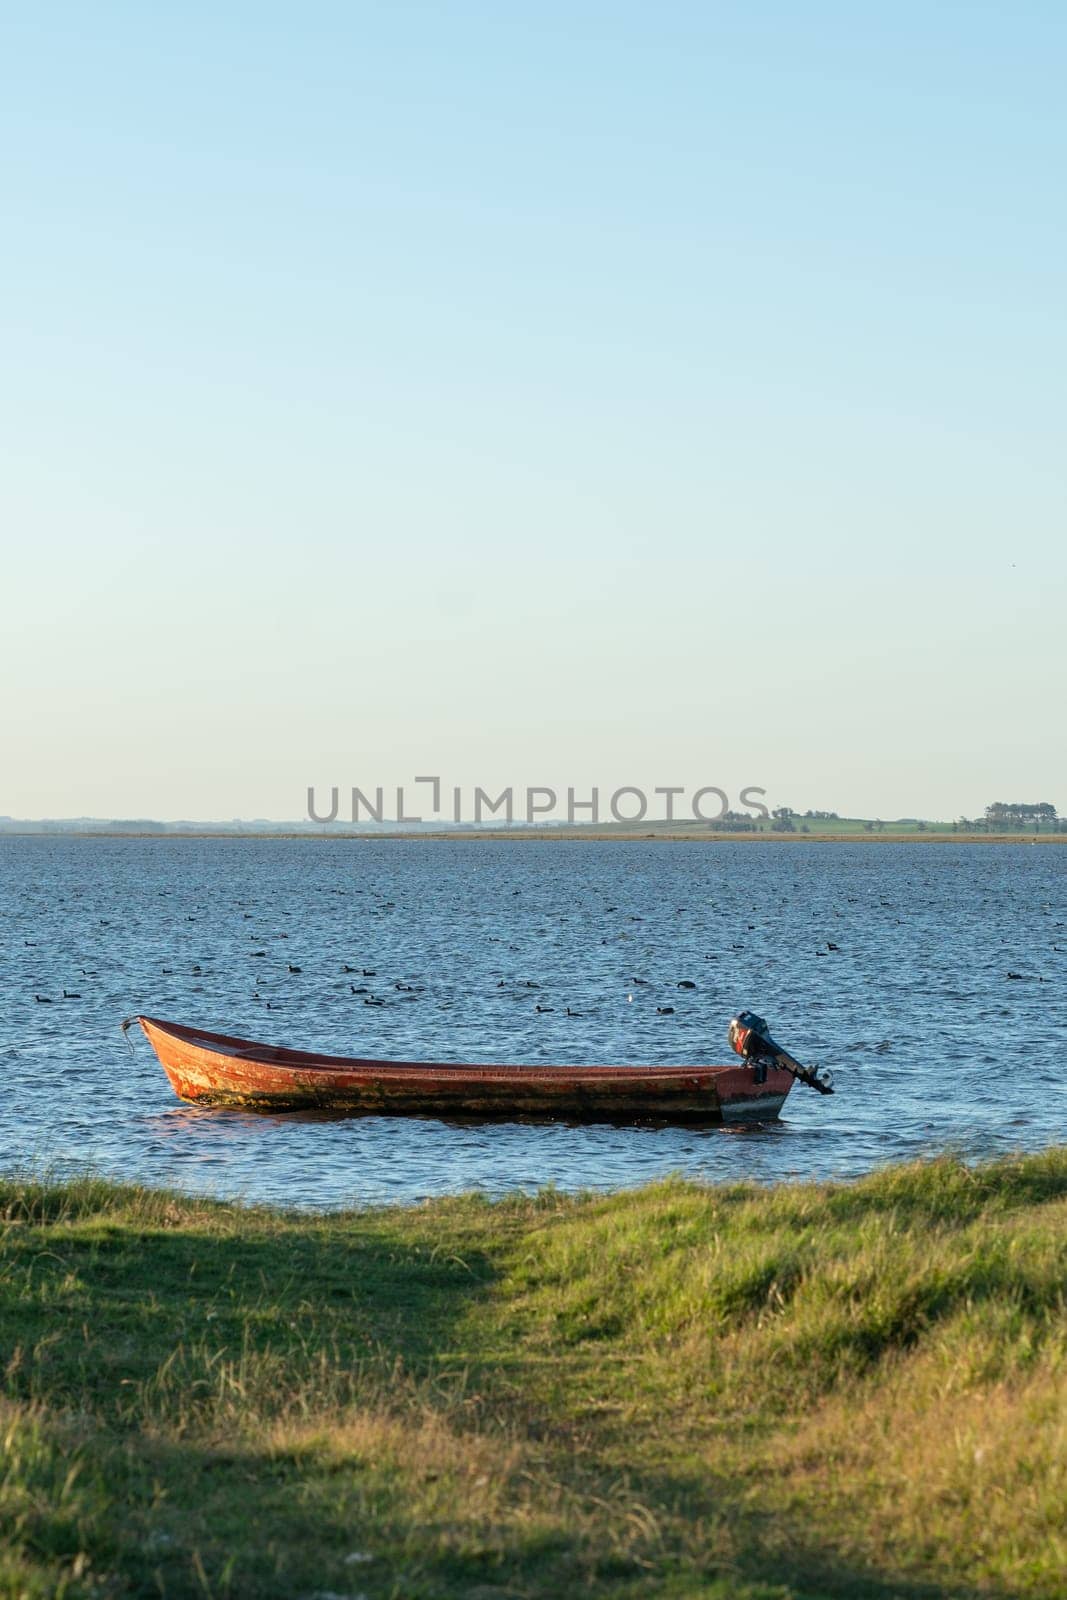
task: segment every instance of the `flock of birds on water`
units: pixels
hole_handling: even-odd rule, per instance
[[[427,986],[402,979],[386,979],[386,993],[368,981],[379,977],[378,969],[341,961],[339,971],[347,981],[349,997],[368,1007],[382,1008],[396,1001],[415,1001],[426,992]],[[527,1000],[543,991],[543,983],[533,979],[500,977],[495,987],[516,1000]],[[633,1003],[635,990],[658,989],[660,998],[666,1000],[665,985],[635,974],[624,981],[627,1001]],[[33,1001],[42,1005],[83,1000],[83,990],[63,986],[58,996],[33,991]],[[571,1019],[588,1014],[568,1004],[561,1006],[545,1003],[538,997],[531,1008],[534,1015],[551,1015],[558,1011]],[[250,998],[268,1011],[283,1009],[279,994],[263,995],[257,982],[253,987]],[[1004,975],[1006,981],[1046,983],[1051,980],[1039,974],[1008,970]],[[831,957],[843,953],[840,944],[825,939],[813,951],[814,957]],[[695,980],[686,977],[668,980],[678,992],[693,992],[699,988]],[[284,974],[285,980],[301,978],[304,970],[300,964],[287,960]],[[198,960],[183,974],[195,978],[206,977],[208,969]],[[666,1017],[676,1014],[675,1004],[655,1004],[655,1015]],[[251,960],[270,960],[267,948],[257,948],[247,953]],[[396,902],[382,899],[376,909],[380,913],[396,910]],[[175,967],[161,966],[159,975],[169,977],[179,975]],[[81,978],[91,980],[97,975],[83,967],[79,969]],[[264,935],[249,934],[251,943],[264,944]],[[618,905],[604,906],[605,915],[620,912]],[[708,953],[702,958],[710,963],[719,960],[719,954]],[[272,936],[285,941],[290,935],[281,930]],[[890,900],[880,899],[880,908],[893,908]],[[110,919],[99,918],[100,928],[110,927]],[[36,941],[23,939],[25,948],[35,948]],[[243,920],[253,920],[253,912],[243,910]],[[1057,943],[1051,944],[1053,952],[1066,953]],[[645,919],[631,914],[627,920],[638,923]],[[732,943],[731,950],[744,950],[743,943]],[[746,931],[753,932],[758,924],[746,923]],[[847,896],[849,903],[858,903],[859,896]],[[188,913],[186,921],[196,922],[198,917]],[[1060,930],[1067,925],[1056,921],[1053,928]],[[897,925],[904,925],[906,918],[896,917]],[[505,942],[498,937],[489,936],[493,943]],[[601,937],[600,944],[609,944],[608,937]],[[677,914],[687,909],[679,906]]]
[[[390,999],[375,992],[368,984],[350,982],[348,986],[351,996],[361,998],[364,1006],[383,1007],[390,1003]],[[510,989],[520,998],[527,998],[530,991],[541,990],[541,984],[531,979],[516,979],[510,986],[507,979],[499,979],[497,989]],[[397,996],[412,999],[426,992],[426,987],[395,979],[390,986]],[[343,962],[340,969],[343,974],[369,978],[378,977],[377,969],[358,968]],[[266,1010],[279,1010],[276,999],[266,998],[255,988],[250,998],[264,1003]],[[699,987],[694,980],[680,978],[675,985],[678,990],[695,991]],[[553,1014],[558,1008],[536,1002],[533,1008],[535,1014]],[[65,1000],[82,1000],[82,993],[63,988],[60,999]],[[188,970],[188,977],[203,977],[206,970],[199,961]],[[291,976],[300,976],[304,970],[300,965],[286,963],[286,973]],[[629,980],[630,987],[649,987],[650,980],[635,976]],[[674,1015],[674,1005],[656,1005],[658,1015]],[[51,1004],[53,997],[35,992],[33,998],[38,1004]],[[568,1004],[563,1009],[567,1016],[576,1018],[585,1015]],[[160,967],[161,976],[175,976],[174,968]],[[253,958],[267,956],[266,950],[250,952]],[[81,976],[88,977],[95,976],[82,967]],[[634,996],[631,991],[626,998],[632,1002]],[[278,937],[287,938],[283,932]]]

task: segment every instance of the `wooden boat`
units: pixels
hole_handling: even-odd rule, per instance
[[[740,1124],[776,1120],[797,1074],[766,1060],[744,1060],[732,1065],[653,1066],[464,1065],[438,1062],[383,1061],[312,1053],[225,1035],[141,1015],[123,1022],[123,1029],[139,1023],[179,1098],[194,1104],[266,1112],[315,1109],[348,1114],[450,1116],[508,1119],[529,1117],[598,1121],[652,1120],[706,1124]]]

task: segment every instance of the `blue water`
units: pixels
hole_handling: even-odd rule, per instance
[[[1063,1142],[1067,1134],[1067,849],[1053,846],[446,841],[31,839],[0,840],[0,1065],[6,1090],[0,1136],[0,1170],[92,1168],[147,1183],[310,1207],[413,1198],[466,1189],[617,1188],[676,1171],[707,1179],[854,1176],[888,1161],[951,1148],[972,1157]],[[743,1006],[759,1011],[794,1054],[833,1067],[839,1092],[831,1100],[794,1087],[780,1124],[756,1131],[556,1125],[447,1125],[434,1120],[267,1117],[195,1109],[179,1104],[142,1036],[131,1058],[117,1024],[137,1010],[274,1042],[370,1056],[490,1061],[683,1063],[726,1060],[725,1024]]]

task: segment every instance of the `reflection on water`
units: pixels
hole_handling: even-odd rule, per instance
[[[972,1156],[1063,1141],[1067,1120],[1062,1064],[1067,1033],[1067,850],[1033,846],[416,842],[10,839],[1,841],[0,1056],[7,1092],[0,1136],[0,1168],[92,1166],[140,1181],[314,1207],[471,1189],[617,1187],[676,1170],[709,1179],[854,1175],[885,1161],[949,1147]],[[135,1009],[302,1048],[410,1059],[677,1063],[725,1060],[727,1018],[744,1005],[765,1014],[782,1043],[835,1069],[838,1095],[827,1100],[795,1087],[780,1125],[754,1130],[456,1122],[200,1111],[177,1103],[145,1042],[128,1055],[117,1023]]]

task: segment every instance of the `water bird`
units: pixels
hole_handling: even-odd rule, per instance
[[[353,973],[357,970],[346,963],[342,963],[342,971],[345,973]]]
[[[36,947],[36,942],[23,939],[25,940],[23,942],[25,947]]]
[[[637,977],[633,977],[630,982],[635,986],[647,986],[649,981]]]
[[[676,985],[679,989],[695,990],[697,986],[695,982],[691,980],[679,980]]]
[[[291,964],[287,964],[289,973],[294,974],[299,974],[302,970],[302,967]]]
[[[545,1007],[539,1004],[535,1006],[536,1013],[546,1013],[554,1011],[554,1008],[549,1007]]]
[[[195,964],[191,970],[192,975],[202,975],[202,969],[199,964]]]
[[[63,999],[75,999],[79,1000],[82,998],[81,994],[77,992],[67,991],[64,986],[63,993]]]
[[[35,993],[34,998],[37,1003],[51,1003],[50,997],[44,997]]]
[[[384,999],[372,996],[369,996],[364,999],[363,1003],[368,1006],[380,1007],[385,1005]]]
[[[162,975],[172,975],[172,969],[168,969],[162,966],[161,971]]]
[[[1006,975],[1008,980],[1028,981],[1028,975],[1021,974],[1010,970]]]
[[[369,969],[361,969],[362,976],[373,976],[377,975],[375,970]]]
[[[675,1007],[671,1006],[657,1006],[657,1013],[664,1015],[674,1014]]]
[[[252,958],[266,957],[267,952],[264,950],[258,950],[249,953]]]
[[[833,942],[827,941],[827,950],[831,952],[838,952],[840,947]]]
[[[568,1005],[566,1009],[566,1015],[569,1017],[580,1017],[582,1014],[574,1010]]]

